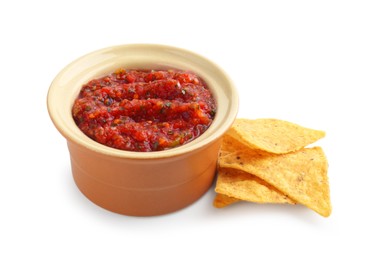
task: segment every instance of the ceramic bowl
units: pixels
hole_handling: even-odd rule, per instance
[[[212,62],[201,56],[186,50],[169,46],[149,44],[133,44],[110,47],[95,51],[79,58],[64,68],[53,81],[49,89],[47,100],[48,111],[54,124],[61,134],[66,138],[70,155],[72,171],[75,183],[83,194],[94,203],[110,211],[126,215],[141,216],[161,215],[181,209],[196,201],[211,187],[215,175],[218,153],[220,147],[221,137],[230,127],[235,119],[238,107],[238,97],[235,87],[225,72]],[[166,151],[150,152],[132,152],[115,149],[100,144],[86,136],[77,126],[73,120],[71,111],[73,103],[77,96],[83,84],[94,78],[101,77],[114,71],[120,67],[132,69],[165,69],[172,68],[192,71],[198,74],[208,85],[217,103],[217,112],[211,126],[199,137],[190,143]]]

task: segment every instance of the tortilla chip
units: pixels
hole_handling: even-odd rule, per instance
[[[258,119],[254,120],[244,119],[237,119],[228,133],[232,137],[247,145],[249,148],[254,149],[262,150],[270,153],[281,154],[287,153],[299,150],[304,147],[324,137],[326,133],[323,131],[315,130],[303,127],[296,124],[281,120],[275,119]]]
[[[229,168],[220,168],[218,174],[215,191],[218,193],[237,199],[258,203],[286,203],[295,204],[295,202],[282,193],[272,186],[259,178],[251,174],[247,173],[237,169]]]
[[[239,199],[238,199],[224,195],[224,194],[217,193],[215,198],[213,204],[216,208],[222,208],[239,201]]]
[[[222,152],[219,157],[219,166],[223,168],[231,168],[243,171],[258,177],[273,186],[293,200],[310,208],[325,217],[331,215],[331,208],[329,186],[327,174],[328,164],[324,153],[320,147],[309,148],[305,148],[295,152],[280,155],[260,153],[259,151],[251,150],[246,146],[230,136],[226,135],[223,140],[222,147]]]

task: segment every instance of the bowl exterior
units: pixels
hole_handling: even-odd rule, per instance
[[[110,211],[122,214],[136,216],[148,216],[166,214],[186,207],[201,197],[212,185],[216,169],[220,140],[202,148],[189,153],[173,157],[149,160],[141,160],[118,158],[97,153],[71,142],[67,142],[70,153],[72,171],[75,182],[82,193],[94,203]]]

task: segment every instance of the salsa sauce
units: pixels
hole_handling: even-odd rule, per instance
[[[119,69],[109,75],[100,78],[94,79],[83,85],[78,97],[75,101],[72,110],[73,117],[78,127],[88,136],[98,142],[107,146],[123,150],[145,152],[167,150],[190,142],[206,131],[211,124],[216,112],[216,103],[205,82],[192,72],[176,70],[131,70]]]

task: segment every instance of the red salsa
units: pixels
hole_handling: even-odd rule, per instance
[[[212,95],[204,81],[192,72],[173,70],[131,70],[119,69],[109,75],[90,81],[83,86],[78,97],[75,101],[72,110],[73,118],[80,129],[88,136],[99,143],[115,148],[124,150],[145,152],[167,150],[190,142],[206,131],[211,124],[216,112],[216,104]]]

